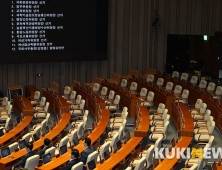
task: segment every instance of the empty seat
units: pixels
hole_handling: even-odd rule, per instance
[[[131,93],[137,93],[137,83],[135,82],[131,82],[131,84],[129,90]]]
[[[123,88],[126,88],[127,86],[127,80],[126,79],[122,79],[121,82],[120,86]]]
[[[61,96],[66,99],[68,99],[68,97],[70,93],[70,87],[69,86],[65,86],[63,94],[65,95]]]
[[[141,89],[140,93],[137,93],[138,96],[139,94],[139,98],[142,102],[146,97],[147,93],[147,89],[145,88],[141,88]]]
[[[164,82],[164,79],[162,78],[158,78],[156,84],[157,86],[162,87]]]
[[[182,94],[181,97],[176,100],[176,102],[180,102],[186,104],[188,104],[189,91],[185,89],[184,89]]]
[[[165,86],[166,91],[172,91],[173,87],[173,83],[171,82],[167,82],[166,87]]]
[[[143,101],[141,103],[142,106],[150,107],[154,105],[154,101],[153,103],[154,98],[154,94],[151,90],[148,94],[147,98]]]
[[[34,113],[34,118],[46,118],[48,111],[49,106],[49,102],[46,102],[45,107],[41,109],[37,109],[36,113]]]
[[[108,97],[109,98],[105,98],[105,103],[111,103],[113,101],[115,94],[116,93],[112,90],[110,90]]]
[[[181,82],[182,80],[187,81],[189,75],[186,73],[182,73],[182,74],[180,78]]]
[[[144,168],[146,164],[146,159],[147,158],[144,157],[140,158],[141,159],[135,161],[135,160],[132,161],[129,166],[132,167],[130,166],[134,167],[134,170],[140,170]]]
[[[100,97],[103,99],[105,99],[106,94],[107,96],[107,91],[108,91],[107,87],[102,87],[102,89],[100,93]]]
[[[221,86],[217,86],[216,90],[213,96],[214,99],[218,98],[216,99],[221,99],[222,91],[222,87]]]
[[[67,103],[71,105],[74,104],[75,104],[76,92],[77,91],[72,91],[68,100],[67,99]]]
[[[39,91],[35,91],[34,96],[32,97],[28,97],[28,98],[30,101],[32,105],[34,105],[39,104],[40,94],[40,92]]]
[[[207,81],[203,80],[201,80],[199,84],[199,88],[202,89],[206,89],[207,83]]]
[[[194,106],[195,107],[190,110],[191,114],[193,114],[199,112],[202,102],[202,99],[197,99],[195,105]],[[193,106],[194,105],[187,105],[189,106]]]
[[[40,109],[41,109],[45,106],[46,98],[44,97],[42,97],[40,101],[39,105],[37,105],[32,109],[34,109],[34,113],[35,112]]]
[[[71,114],[75,116],[82,115],[84,114],[85,101],[83,98],[80,103],[79,108],[72,108],[70,112]]]
[[[81,95],[77,95],[77,98],[76,99],[70,106],[71,109],[78,108],[79,108],[79,107],[82,97]]]
[[[172,76],[172,78],[179,78],[179,72],[175,71],[173,71]]]
[[[92,91],[96,93],[97,92],[99,92],[100,86],[98,83],[94,83]]]
[[[176,85],[174,89],[174,93],[173,91],[174,96],[179,96],[180,95],[182,91],[182,87],[180,85]]]
[[[155,113],[152,115],[150,115],[150,120],[152,120],[154,116],[155,117],[161,118],[161,117],[163,114],[165,109],[165,105],[162,103],[161,102],[158,106],[158,108],[156,109],[149,110],[150,113],[154,111]]]
[[[5,109],[6,105],[8,101],[8,97],[4,97],[2,103],[1,101],[0,110]]]
[[[160,131],[154,130],[150,136],[149,137],[150,140],[154,140],[154,141],[158,139],[160,137],[162,137],[162,140],[165,140],[166,138],[166,134],[169,123],[169,120],[164,126],[164,128]]]
[[[190,82],[191,84],[196,85],[198,80],[198,77],[196,76],[192,76]]]
[[[154,79],[154,75],[150,74],[147,76],[146,82],[147,82],[150,83],[148,82],[153,83]]]
[[[212,93],[214,92],[216,84],[215,86],[215,83],[211,82],[208,84],[207,91],[207,92]]]
[[[12,107],[12,105],[9,105],[7,112],[3,111],[0,111],[0,118],[1,122],[2,120],[6,120],[6,119],[11,117]]]
[[[119,109],[120,96],[118,95],[116,95],[114,101],[112,102],[106,103],[106,109],[108,109],[112,111],[115,111]]]
[[[64,145],[68,145],[67,144],[69,140],[70,139],[66,136],[62,138],[59,143],[56,143],[55,147],[56,145],[55,155],[58,155],[60,153],[59,148]]]

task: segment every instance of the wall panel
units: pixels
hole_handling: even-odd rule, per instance
[[[50,86],[51,82],[55,81],[59,83],[60,91],[62,86],[67,85],[71,85],[72,80],[76,79],[82,82],[91,82],[94,75],[100,76],[103,78],[109,78],[113,71],[125,75],[128,73],[129,68],[138,69],[140,73],[144,73],[147,67],[152,67],[160,71],[163,71],[166,59],[167,39],[167,34],[188,34],[197,35],[206,34],[213,37],[215,31],[222,31],[222,22],[220,22],[222,15],[222,4],[220,0],[155,0],[109,0],[108,31],[108,44],[107,61],[84,61],[80,62],[44,63],[13,64],[1,64],[0,75],[0,88],[6,93],[6,86],[15,84],[28,85],[33,85],[40,89],[43,87]],[[161,25],[158,29],[154,29],[152,25],[155,16],[160,16]],[[36,73],[42,73],[44,77],[37,77]]]

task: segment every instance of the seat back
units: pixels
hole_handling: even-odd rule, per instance
[[[174,89],[174,94],[181,94],[182,90],[182,87],[180,85],[176,85]]]
[[[166,86],[166,90],[169,91],[171,91],[173,88],[173,83],[171,82],[167,82]]]
[[[109,150],[110,144],[109,142],[105,142],[100,148],[101,149],[99,154],[100,154],[101,158],[102,159],[100,160],[105,159],[104,156],[104,152],[107,150]]]
[[[5,128],[6,129],[8,130],[8,126],[10,122],[11,118],[9,117],[6,119]]]
[[[55,153],[55,147],[53,146],[49,148],[45,151],[45,154],[50,153],[52,159],[54,157]]]
[[[113,103],[119,105],[120,97],[119,95],[116,95]]]
[[[96,151],[95,151],[90,154],[88,156],[86,163],[87,169],[89,169],[88,165],[88,161],[89,162],[92,160],[96,161],[95,162],[95,166],[97,163],[98,152]]]
[[[71,132],[69,140],[71,144],[72,147],[74,144],[73,140],[76,136],[77,138],[77,129],[75,129],[72,131]]]
[[[80,162],[78,163],[74,165],[73,165],[71,170],[82,170],[83,168],[83,162]]]
[[[147,167],[148,169],[153,163],[153,158],[152,160],[154,151],[154,145],[151,145],[147,151],[146,155]]]
[[[201,99],[197,99],[196,103],[195,104],[195,108],[200,108],[202,104],[202,100]]]
[[[71,100],[74,100],[76,96],[76,91],[72,91],[70,97]]]
[[[40,96],[40,92],[39,91],[35,91],[34,96],[34,100],[39,100]]]
[[[8,113],[11,118],[12,105],[9,105],[7,113]]]
[[[147,101],[151,101],[152,102],[154,98],[154,93],[151,91],[150,90],[147,97]]]
[[[175,71],[173,71],[172,76],[172,78],[176,78],[174,77],[179,78],[179,72]]]
[[[190,83],[195,84],[197,84],[198,78],[197,76],[192,76],[190,82]]]
[[[107,90],[108,92],[107,87],[102,87],[101,94],[103,96],[107,95]]]
[[[66,135],[65,137],[64,137],[60,140],[59,147],[59,148],[64,145],[68,143],[69,139]]]
[[[122,79],[121,83],[121,87],[126,88],[127,86],[127,80],[126,79]]]
[[[123,126],[120,126],[119,129],[118,133],[119,133],[118,139],[120,139],[120,141],[123,137]],[[122,120],[125,121],[127,120]]]
[[[25,167],[23,167],[29,170],[34,170],[37,165],[38,165],[39,161],[39,155],[35,155],[30,157],[26,160]]]
[[[100,87],[101,86],[97,83],[94,83],[93,87],[93,91],[96,92],[98,92]]]
[[[116,144],[118,140],[119,134],[120,133],[115,133],[115,134],[112,138],[112,140],[110,144],[110,145],[112,148],[112,152],[116,151],[114,150],[117,149],[117,145]]]
[[[83,98],[80,103],[80,109],[84,109],[85,104],[85,100]]]
[[[50,113],[47,113],[46,118],[46,124],[47,126],[49,121],[50,115]]]
[[[164,125],[164,130],[163,131],[166,138],[166,133],[169,123],[169,121],[167,121]]]
[[[163,113],[165,108],[165,105],[162,103],[161,102],[158,106],[157,113]]]
[[[198,159],[197,170],[203,170],[204,159]]]
[[[10,102],[9,100],[6,104],[6,110],[8,110],[10,106]]]
[[[147,77],[146,81],[149,82],[153,83],[154,79],[154,75],[150,74],[147,76]]]
[[[158,86],[163,86],[164,80],[163,78],[158,78],[156,84]]]
[[[131,82],[130,89],[132,91],[136,91],[137,89],[137,83],[135,82]]]
[[[215,93],[216,96],[219,96],[220,95],[221,97],[222,93],[222,87],[221,86],[217,86]]]
[[[37,126],[34,130],[33,135],[35,134],[40,137],[41,133],[41,126]]]
[[[122,114],[124,112],[128,112],[128,108],[127,107],[123,107]]]
[[[82,137],[84,132],[83,127],[83,122],[82,122],[78,125],[77,129],[77,133],[78,139],[81,139]]]
[[[210,138],[209,142],[208,140],[209,147],[211,147],[215,137],[212,135]]]
[[[111,100],[115,99],[114,98],[115,93],[112,89],[109,93],[108,99]]]
[[[139,159],[134,169],[135,170],[139,170],[143,169],[146,162],[146,158],[144,157],[143,157]]]
[[[215,83],[211,82],[208,84],[207,91],[214,91],[215,89]]]
[[[189,91],[185,89],[184,88],[182,95],[182,99],[184,102],[188,102],[189,101],[185,99],[188,99],[189,95]]]
[[[182,80],[183,80],[187,81],[188,77],[188,74],[186,73],[182,73],[181,77],[179,78]]]
[[[203,80],[201,80],[199,84],[199,87],[202,88],[206,88],[207,84],[207,81]]]
[[[69,95],[70,93],[70,87],[69,86],[65,86],[64,93],[64,95]]]
[[[46,101],[46,98],[44,97],[42,97],[40,103],[41,106],[44,106]]]
[[[44,111],[48,112],[49,104],[49,102],[46,102],[44,109]]]
[[[210,128],[208,129],[210,134],[213,134],[213,132],[215,128],[215,122],[213,121],[212,120]]]
[[[11,154],[13,152],[17,149],[18,149],[18,142],[15,142],[11,144],[8,146]]]
[[[22,138],[22,140],[25,140],[27,144],[30,140],[31,136],[31,135],[32,134],[29,133],[25,134]]]
[[[40,132],[41,130],[42,135],[44,133],[44,129],[46,126],[46,119],[44,119],[41,123],[40,127],[41,126]]]
[[[8,101],[8,97],[4,97],[2,103],[3,106],[7,106],[6,105]]]
[[[82,97],[81,95],[77,95],[76,102],[76,104],[80,104]]]
[[[207,104],[206,103],[202,103],[200,109],[200,113],[205,113],[206,112]]]
[[[145,88],[141,88],[140,95],[140,97],[145,97],[147,94],[147,89]]]

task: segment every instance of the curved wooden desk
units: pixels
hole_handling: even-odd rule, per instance
[[[25,97],[22,95],[17,95],[19,96],[14,95],[13,98],[13,111],[19,116],[21,116],[21,112],[25,113],[24,114],[24,116],[33,116],[33,106],[29,100]],[[24,104],[22,103],[24,102]],[[23,99],[23,102],[22,101]]]
[[[49,110],[55,114],[53,115],[56,115],[60,113],[61,110],[61,113],[68,113],[70,109],[69,108],[69,104],[67,102],[61,95],[54,92],[55,95],[54,96],[52,92],[44,91],[44,93],[43,93],[46,98],[46,101],[50,103],[49,106]],[[55,97],[58,96],[59,100],[60,98],[61,103],[59,103],[58,99]]]
[[[136,103],[141,103],[141,101],[136,95],[132,94],[131,95],[132,98],[130,98],[128,94],[127,89],[126,90],[125,88],[126,92],[125,94],[120,87],[115,88],[113,85],[111,85],[107,84],[103,82],[101,83],[102,85],[100,86],[104,87],[103,86],[107,87],[108,91],[107,94],[109,94],[109,91],[112,90],[115,92],[115,95],[120,95],[120,104],[119,102],[120,107],[127,107],[128,109],[129,116],[132,118],[135,118],[135,109]]]
[[[149,113],[146,107],[144,106],[140,106],[141,115],[140,116],[140,121],[138,126],[138,130],[136,127],[134,130],[134,136],[137,137],[147,137],[147,134],[149,130],[150,118]]]
[[[117,169],[119,170],[126,166],[126,162],[130,160],[138,154],[141,150],[141,142],[143,138],[141,137],[131,137],[131,139],[125,144],[123,144],[121,149],[115,153],[113,153],[111,154],[109,159],[103,163],[101,164],[98,163],[96,169],[97,170],[106,170]]]
[[[6,133],[1,137],[0,138],[0,148],[3,148],[14,142],[15,142],[23,136],[29,129],[30,124],[33,118],[32,116],[25,116],[23,120],[15,127],[10,132]]]
[[[56,126],[46,135],[45,136],[40,138],[37,142],[33,143],[34,147],[33,146],[33,150],[37,150],[41,148],[44,144],[44,139],[47,138],[48,138],[53,141],[51,142],[56,142],[58,138],[58,135],[62,136],[61,135],[67,126],[69,122],[71,115],[70,113],[63,113],[63,114],[60,120]],[[12,152],[11,155],[14,158],[7,157],[0,159],[0,168],[1,170],[5,169],[9,169],[15,164],[19,161],[18,160],[26,154],[25,149],[23,149],[16,152]]]
[[[103,135],[104,132],[108,124],[109,120],[109,110],[105,109],[102,109],[101,118],[98,125],[96,127],[93,132],[89,134],[89,138],[90,138],[92,142],[92,146],[95,148],[93,149],[97,148],[100,143],[100,140]],[[71,153],[71,149],[68,149],[68,152],[65,154],[57,158],[54,157],[51,162],[47,164],[40,167],[37,167],[34,169],[39,170],[48,170],[55,169],[68,161],[70,158],[69,154]],[[84,149],[82,145],[83,143],[82,139],[77,146],[75,148],[79,150],[80,153],[82,153]]]

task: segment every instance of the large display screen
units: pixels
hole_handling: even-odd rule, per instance
[[[36,62],[70,61],[87,60],[102,60],[106,59],[107,47],[108,17],[108,0],[8,0],[6,1],[0,1],[1,10],[0,11],[0,57],[1,63],[13,63]]]

